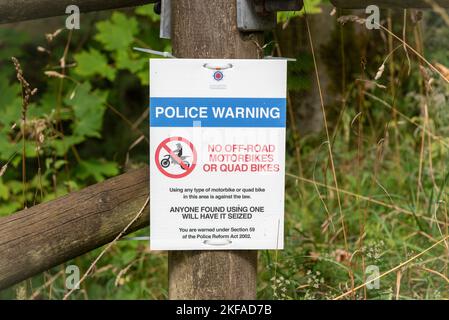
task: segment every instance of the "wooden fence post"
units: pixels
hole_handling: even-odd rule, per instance
[[[260,42],[263,38],[263,34],[241,34],[237,28],[236,0],[172,0],[172,34],[173,54],[179,58],[261,58]],[[169,299],[256,299],[257,251],[241,251],[169,251]]]
[[[116,0],[112,1],[104,0],[24,0],[17,1],[5,0],[0,0],[0,24],[50,17],[66,15],[66,8],[70,5],[74,5],[78,6],[81,12],[87,12],[113,9],[137,6],[155,2],[158,0]]]

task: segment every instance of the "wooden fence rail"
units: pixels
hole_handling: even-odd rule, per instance
[[[33,276],[110,242],[121,233],[137,214],[147,200],[149,189],[149,173],[146,167],[113,178],[62,197],[58,199],[26,209],[12,215],[0,219],[0,290]],[[147,226],[149,222],[148,205],[143,214],[128,231],[131,232]]]
[[[0,0],[0,24],[57,16],[65,15],[67,6],[72,5],[76,5],[80,8],[81,12],[87,12],[121,8],[137,6],[157,2],[157,0]],[[429,8],[433,3],[445,7],[449,7],[449,0],[330,0],[335,6],[345,8],[365,8],[371,4],[376,4],[382,7],[411,8]]]
[[[80,9],[81,12],[87,12],[121,8],[137,6],[156,2],[158,0],[0,0],[0,24],[50,17],[65,15],[66,8],[70,5],[77,5]]]

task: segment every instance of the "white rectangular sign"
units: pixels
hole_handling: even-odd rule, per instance
[[[151,237],[150,246],[152,250],[214,250],[243,249],[283,249],[286,100],[286,61],[275,60],[150,59],[150,186]]]

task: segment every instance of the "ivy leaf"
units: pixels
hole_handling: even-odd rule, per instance
[[[98,75],[106,77],[108,80],[113,81],[115,77],[116,71],[112,67],[107,64],[107,58],[103,55],[97,50],[92,48],[88,51],[83,51],[75,55],[75,59],[77,63],[77,67],[75,69],[76,73],[81,76],[89,77],[93,75]]]
[[[110,20],[103,21],[96,23],[97,30],[99,31],[95,38],[98,41],[103,44],[105,49],[111,51],[127,50],[130,46],[134,40],[134,36],[138,33],[138,21],[134,18],[128,18],[125,14],[118,12],[114,12]]]
[[[102,181],[107,177],[118,175],[119,171],[117,163],[92,159],[90,160],[84,160],[80,162],[77,168],[77,177],[83,180],[85,180],[91,177],[95,179],[96,183]]]
[[[69,98],[65,99],[65,103],[72,106],[75,115],[73,135],[79,137],[95,137],[100,138],[101,136],[100,132],[103,124],[103,117],[105,109],[106,93],[98,92],[99,91],[91,92],[91,83],[85,82],[78,87],[72,100]]]

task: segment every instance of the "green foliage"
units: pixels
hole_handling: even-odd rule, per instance
[[[327,139],[323,132],[295,139],[291,126],[288,130],[287,150],[285,251],[262,251],[259,257],[258,297],[265,299],[332,299],[367,280],[363,267],[371,264],[386,272],[431,246],[447,232],[447,224],[436,223],[447,220],[448,187],[447,168],[449,137],[449,119],[447,115],[448,85],[440,79],[432,82],[432,91],[426,94],[419,64],[412,59],[412,72],[408,75],[405,53],[397,50],[392,66],[394,82],[390,83],[389,64],[381,81],[388,86],[383,90],[370,82],[385,57],[385,49],[379,36],[356,42],[355,30],[349,25],[334,32],[322,58],[332,81],[323,91],[338,97],[338,106],[326,106],[336,171],[340,192],[341,212],[330,166]],[[52,43],[42,43],[18,31],[0,28],[0,166],[8,165],[0,179],[0,216],[9,215],[24,207],[51,200],[121,173],[129,152],[129,168],[148,162],[148,148],[144,143],[130,151],[129,146],[142,134],[133,130],[117,113],[133,123],[146,111],[148,104],[148,57],[132,50],[135,45],[169,52],[171,44],[158,38],[158,17],[149,5],[137,8],[134,16],[118,12],[75,33],[66,57],[68,67],[62,75],[59,62],[67,42],[69,32],[63,31]],[[147,242],[119,241],[102,258],[71,299],[167,299],[167,254],[148,252]],[[404,267],[381,278],[379,290],[358,290],[350,299],[393,299],[400,279],[399,298],[420,299],[448,298],[447,281],[429,269],[447,275],[447,250],[442,244]],[[75,263],[84,274],[103,248],[99,249],[0,293],[0,298],[15,299],[22,288],[28,298],[35,292],[40,299],[61,299],[64,295],[64,266]],[[310,89],[315,67],[308,51],[289,64],[288,89],[299,96]],[[22,63],[25,77],[40,91],[28,108],[26,125],[21,122],[22,107],[21,92],[10,61],[11,54],[17,56]],[[431,58],[448,65],[446,42],[429,38]],[[307,14],[317,13],[321,0],[306,1]],[[22,147],[26,150],[26,183],[22,182]],[[49,54],[30,52],[25,49],[38,46],[49,48]],[[436,34],[446,34],[440,20],[433,18],[431,26],[437,25]],[[345,108],[340,104],[343,79],[345,83]],[[146,134],[149,125],[145,120],[137,129]],[[366,64],[360,67],[361,47],[365,53]],[[342,215],[344,219],[347,236],[346,243],[342,231]],[[291,18],[291,14],[280,14],[281,23]],[[134,235],[145,236],[150,232],[145,228]],[[54,275],[56,280],[49,286],[42,286]],[[395,106],[400,113],[395,114],[385,104]],[[424,118],[423,105],[428,107],[429,118]],[[44,76],[44,71],[58,72],[51,77]],[[381,100],[368,98],[368,92]],[[402,10],[397,21],[402,22]]]
[[[288,89],[293,92],[303,92],[310,89],[311,83],[308,76],[313,69],[313,60],[310,54],[305,53],[299,57],[293,62],[289,62],[288,71]]]
[[[302,16],[305,14],[317,14],[322,12],[320,5],[321,5],[330,1],[327,0],[305,0],[304,2],[304,6],[300,11],[290,12],[278,12],[277,14],[278,22],[284,23],[289,20],[293,18],[298,16]]]
[[[0,120],[0,160],[8,166],[0,186],[0,215],[9,214],[31,203],[46,201],[94,182],[98,182],[119,173],[119,165],[117,161],[103,159],[104,152],[115,154],[117,150],[94,147],[94,139],[104,139],[104,125],[108,104],[117,104],[117,98],[110,95],[106,89],[108,81],[119,83],[132,76],[144,86],[148,83],[148,69],[147,58],[132,51],[137,35],[142,33],[137,17],[131,17],[119,12],[114,12],[110,18],[96,23],[96,33],[87,37],[91,38],[89,47],[74,53],[69,46],[67,61],[74,60],[77,65],[65,76],[46,65],[42,65],[41,69],[49,71],[50,78],[43,76],[33,78],[32,85],[39,88],[39,94],[28,107],[26,124],[22,124],[22,106],[21,89],[15,78],[14,69],[9,59],[13,55],[26,62],[23,66],[26,79],[28,74],[26,51],[22,51],[22,44],[28,41],[25,33],[0,28],[2,50],[0,64],[5,66],[0,69],[4,76],[0,77],[0,109],[2,113]],[[21,154],[25,146],[27,177],[25,185],[21,181]],[[146,19],[151,16],[152,6],[145,6],[138,9],[138,14]],[[50,66],[59,64],[61,51],[50,52]],[[62,46],[67,38],[67,31],[58,35]],[[27,137],[24,144],[22,137],[23,126]],[[36,43],[41,47],[46,47],[45,43]],[[150,19],[156,23],[157,19]],[[129,135],[120,135],[125,138]]]
[[[20,55],[21,49],[21,45],[29,40],[27,34],[13,29],[8,28],[0,29],[0,61],[8,60],[13,56]],[[13,72],[13,70],[5,68],[2,68],[0,74],[6,74],[11,75]]]
[[[129,18],[125,15],[118,12],[114,12],[110,20],[102,21],[97,23],[96,25],[98,32],[95,39],[101,43],[105,49],[109,51],[113,51],[128,50],[134,41],[134,36],[139,33],[138,23],[135,18]]]
[[[146,65],[146,61],[142,59],[138,59],[138,54],[130,52],[122,51],[118,51],[116,56],[117,68],[130,71],[131,73],[135,73],[142,70]]]
[[[115,112],[110,112],[112,107],[132,122],[138,119],[148,106],[148,56],[133,51],[132,47],[136,45],[161,50],[170,50],[169,42],[160,40],[158,36],[158,17],[153,12],[153,5],[138,7],[135,17],[117,12],[101,21],[90,22],[95,26],[89,29],[87,19],[83,21],[83,30],[74,32],[65,59],[68,66],[63,74],[60,68],[60,60],[68,38],[68,30],[63,31],[48,43],[26,37],[25,33],[8,29],[0,29],[0,126],[0,166],[7,164],[7,168],[0,180],[0,216],[8,215],[24,207],[51,200],[121,173],[129,147],[141,133],[132,130]],[[88,285],[88,295],[93,298],[112,297],[125,299],[146,296],[157,298],[166,298],[166,281],[160,270],[166,268],[166,256],[148,257],[145,243],[121,242],[115,250],[119,251],[106,256],[103,262],[114,267],[100,275],[97,282]],[[22,108],[21,89],[16,79],[10,59],[14,54],[22,64],[25,78],[39,90],[28,109],[25,129],[26,139],[22,137]],[[142,162],[147,163],[147,146],[143,144],[133,149],[136,154],[128,165],[137,167]],[[98,250],[74,262],[85,272]],[[22,148],[25,141],[26,183],[22,184]],[[48,52],[30,53],[24,46],[48,48]],[[148,123],[144,121],[138,129],[147,133]],[[42,285],[42,276],[32,279],[36,286]],[[64,290],[56,289],[52,296],[57,299]],[[6,291],[6,297],[16,296],[13,291]],[[55,289],[64,284],[58,279],[55,284]],[[116,276],[129,264],[128,271]],[[149,230],[143,230],[139,233],[146,236]],[[143,263],[145,259],[151,264],[149,268]],[[0,297],[5,297],[4,292],[0,292]]]
[[[73,135],[80,137],[92,137],[101,138],[101,132],[103,120],[103,116],[105,111],[106,93],[97,91],[95,92],[91,92],[91,85],[87,82],[78,86],[75,90],[73,96],[65,99],[65,104],[72,107],[74,112],[75,120],[73,124]]]
[[[9,84],[5,78],[0,78],[0,86],[2,89],[0,97],[0,105],[2,108],[2,117],[0,117],[0,121],[3,126],[10,126],[14,122],[20,117],[21,109],[21,100],[17,97],[17,93],[20,89],[18,84]]]
[[[115,77],[116,73],[115,69],[109,65],[105,56],[98,51],[94,49],[90,49],[89,51],[84,51],[80,53],[75,55],[75,59],[77,62],[77,67],[74,71],[79,75],[85,77],[89,77],[94,75],[98,75],[106,78],[111,81],[113,81]]]
[[[119,173],[116,163],[112,162],[100,161],[93,159],[89,160],[85,160],[80,162],[76,172],[77,176],[82,179],[86,179],[92,176],[95,180],[97,182],[103,181],[106,177],[114,176]]]
[[[150,18],[150,20],[154,23],[156,23],[160,21],[160,16],[154,12],[153,5],[146,5],[138,7],[135,11],[135,13],[138,15]]]

